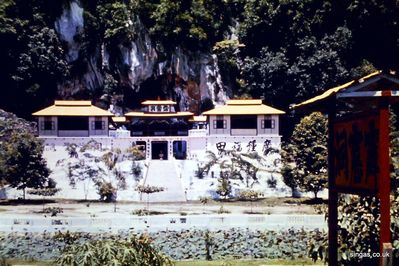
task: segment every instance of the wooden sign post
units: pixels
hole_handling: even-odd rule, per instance
[[[387,253],[392,252],[390,225],[390,192],[389,121],[389,104],[399,102],[399,75],[394,71],[388,71],[378,71],[328,90],[319,95],[298,104],[291,106],[292,109],[302,112],[309,112],[320,111],[328,114],[329,139],[328,146],[328,177],[329,199],[328,224],[329,228],[329,265],[338,265],[338,243],[337,239],[338,225],[338,193],[378,197],[380,204],[380,265],[392,265],[392,258],[384,257],[383,250]]]
[[[380,126],[379,124],[380,132],[379,137],[380,145],[379,152],[380,150],[379,159],[380,173],[378,185],[378,195],[380,202],[380,219],[381,223],[380,228],[380,266],[382,266],[384,259],[383,257],[384,243],[391,243],[390,218],[390,164],[389,149],[390,145],[389,132],[389,115],[388,102],[384,101],[381,106],[380,111]]]
[[[348,116],[339,120],[335,118],[335,114],[330,113],[329,118],[329,251],[329,262],[333,265],[337,265],[337,213],[338,193],[355,194],[362,196],[377,196],[380,202],[381,225],[380,226],[380,265],[383,265],[383,249],[384,243],[391,243],[390,222],[390,170],[389,147],[389,115],[388,104],[383,103],[379,111],[375,113],[367,113],[354,116]]]

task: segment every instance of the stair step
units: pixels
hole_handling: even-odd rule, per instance
[[[177,173],[174,161],[170,160],[152,160],[149,164],[145,181],[145,185],[164,187],[165,191],[154,193],[149,195],[149,202],[177,202],[186,201],[186,200],[180,178]],[[142,201],[146,201],[148,196],[144,195],[143,194]]]

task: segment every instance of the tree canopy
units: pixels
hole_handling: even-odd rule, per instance
[[[35,0],[28,3],[20,0],[4,0],[0,5],[0,40],[5,49],[0,50],[0,58],[4,67],[0,75],[0,81],[8,91],[0,100],[0,106],[27,118],[33,110],[46,106],[56,97],[62,97],[69,88],[62,85],[66,81],[73,81],[89,69],[96,69],[96,78],[105,82],[94,83],[94,91],[83,91],[77,96],[96,99],[104,93],[117,92],[126,94],[126,72],[121,47],[129,47],[140,32],[148,33],[161,61],[171,56],[178,46],[189,54],[204,53],[217,53],[222,80],[230,87],[231,96],[265,97],[267,102],[285,110],[290,103],[298,102],[312,96],[329,87],[341,84],[347,80],[376,69],[397,69],[399,65],[395,59],[399,53],[398,41],[399,3],[393,0],[360,1],[272,0],[253,1],[247,0],[206,1],[132,0],[81,0],[80,4],[83,9],[83,27],[76,36],[78,60],[67,60],[70,47],[56,30],[55,22],[69,7],[72,0],[55,1],[45,0]],[[105,46],[110,57],[107,67],[100,67]],[[226,47],[221,50],[213,50],[221,43],[234,43],[235,39],[240,46]]]
[[[283,159],[283,165],[282,172],[284,181],[290,188],[295,189],[297,185],[302,191],[314,193],[315,199],[320,191],[327,187],[327,119],[320,113],[316,112],[303,118],[296,126],[288,144],[284,146]]]
[[[50,171],[47,167],[46,162],[42,156],[43,148],[42,143],[34,136],[28,133],[13,133],[7,143],[2,145],[2,151],[0,155],[0,166],[6,182],[13,187],[23,190],[23,196],[25,200],[25,192],[26,188],[43,188],[48,179]]]
[[[46,162],[42,156],[43,150],[42,142],[34,136],[34,124],[28,122],[0,109],[0,185],[7,184],[18,189],[22,189],[24,192],[24,199],[25,197],[25,188],[42,188],[49,181],[48,177],[51,171],[47,168]]]

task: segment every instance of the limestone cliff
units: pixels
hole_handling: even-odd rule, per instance
[[[128,18],[127,27],[134,24],[131,31],[133,36],[129,42],[120,43],[116,45],[110,44],[99,38],[99,42],[90,44],[94,47],[86,47],[82,40],[87,34],[84,6],[77,0],[73,0],[65,5],[62,13],[55,22],[54,26],[61,40],[65,42],[66,52],[66,59],[73,69],[78,64],[79,71],[72,71],[72,76],[58,84],[58,95],[63,98],[75,98],[81,95],[87,95],[88,90],[92,95],[100,91],[98,97],[106,100],[111,104],[116,105],[121,104],[128,108],[137,107],[140,101],[145,99],[166,98],[176,100],[180,110],[188,110],[199,113],[201,100],[209,98],[216,104],[223,104],[231,94],[229,88],[223,84],[219,69],[217,56],[210,52],[196,51],[190,51],[177,46],[171,51],[166,52],[162,45],[154,42],[151,38],[148,30],[136,15]],[[112,86],[113,82],[125,91],[104,92],[103,88]]]

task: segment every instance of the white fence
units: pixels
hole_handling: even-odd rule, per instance
[[[327,224],[323,215],[233,215],[227,214],[225,215],[199,215],[177,216],[164,215],[150,216],[139,216],[108,218],[43,218],[0,218],[0,232],[40,232],[44,231],[51,232],[62,230],[92,232],[103,232],[123,230],[152,231],[171,230],[178,230],[194,228],[200,229],[219,230],[233,228],[245,228],[265,230],[286,230],[292,228],[310,230],[316,229],[323,230],[327,230]]]

